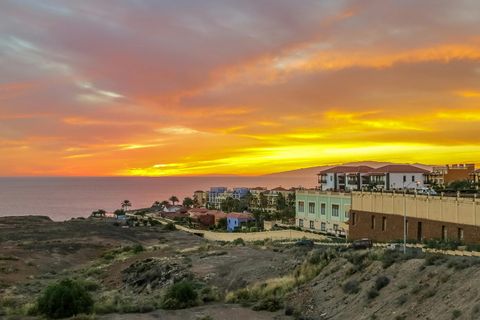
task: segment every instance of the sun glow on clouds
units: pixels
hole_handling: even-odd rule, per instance
[[[9,1],[0,3],[0,149],[0,175],[143,175],[258,174],[345,161],[372,160],[437,163],[454,162],[477,162],[480,154],[480,108],[480,36],[477,19],[469,13],[480,11],[480,3],[460,0],[453,3],[425,0],[411,8],[408,2],[342,1],[318,1],[280,2],[275,0],[234,2],[210,0],[203,2],[189,0],[168,5],[164,2],[123,2],[116,11],[102,1],[54,2],[48,1],[19,3]]]

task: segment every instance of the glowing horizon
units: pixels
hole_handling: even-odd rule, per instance
[[[480,163],[480,33],[478,29],[480,4],[471,1],[441,2],[430,0],[420,2],[402,1],[263,1],[246,0],[166,1],[88,1],[64,2],[49,0],[7,1],[0,5],[0,176],[151,176],[227,174],[256,175],[352,161],[385,161],[442,165],[449,163]]]

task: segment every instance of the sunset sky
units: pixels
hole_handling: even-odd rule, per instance
[[[0,8],[0,176],[33,175],[53,176],[259,174],[327,164],[365,160],[412,162],[437,164],[480,161],[480,0],[394,0],[323,1],[305,0],[83,0],[79,1],[1,0]]]

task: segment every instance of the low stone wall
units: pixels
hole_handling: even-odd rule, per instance
[[[177,229],[187,232],[202,235],[205,239],[213,241],[224,241],[231,242],[238,238],[241,238],[245,241],[253,241],[269,239],[272,240],[279,240],[300,239],[304,238],[312,240],[324,240],[328,238],[324,235],[294,230],[281,230],[257,232],[250,232],[246,233],[238,232],[217,232],[206,230],[193,229],[176,224]],[[174,221],[167,219],[158,219],[161,221],[175,223]]]

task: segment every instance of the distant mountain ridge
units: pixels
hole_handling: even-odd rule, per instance
[[[341,164],[320,166],[310,167],[281,172],[268,174],[263,176],[269,177],[298,178],[302,177],[309,178],[315,177],[320,171],[331,168],[337,166],[369,166],[373,168],[378,168],[386,165],[397,164],[403,164],[412,165],[430,171],[434,165],[429,165],[417,163],[400,163],[388,162],[366,161],[361,161],[357,162],[350,162]]]

